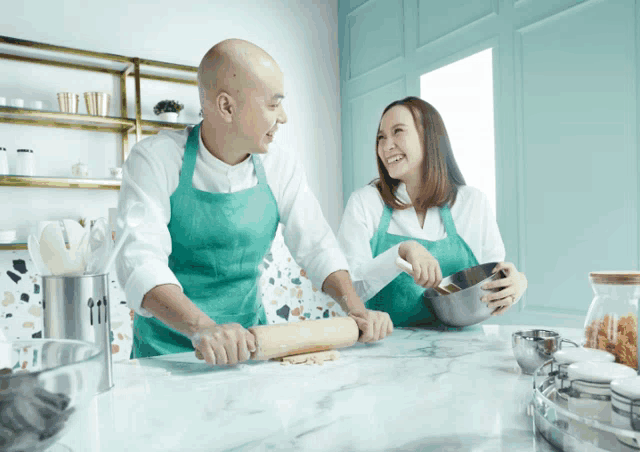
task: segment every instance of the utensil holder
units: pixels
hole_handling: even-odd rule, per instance
[[[71,339],[94,343],[104,350],[104,361],[103,372],[98,388],[98,394],[113,388],[113,380],[111,338],[110,305],[108,282],[108,273],[99,275],[73,276],[43,276],[43,320],[44,324],[43,333],[45,338],[60,339]]]

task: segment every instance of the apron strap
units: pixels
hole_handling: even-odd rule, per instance
[[[440,214],[444,224],[447,237],[453,237],[457,235],[457,231],[451,214],[449,206],[444,206],[440,208]]]
[[[192,179],[196,161],[199,144],[199,132],[202,123],[201,123],[192,128],[189,134],[185,148],[182,166],[179,181],[179,187],[188,189],[192,187]]]
[[[379,248],[380,242],[387,232],[392,214],[393,210],[385,203],[383,203],[383,211],[375,236],[374,245],[372,250],[374,254],[374,258],[381,254]]]
[[[267,180],[266,175],[263,164],[261,160],[258,156],[257,154],[251,154],[251,156],[254,167],[258,181],[259,184],[267,184]]]

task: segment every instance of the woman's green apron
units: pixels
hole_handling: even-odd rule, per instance
[[[437,241],[430,241],[390,234],[387,232],[393,210],[385,204],[379,226],[370,243],[374,258],[395,245],[410,240],[414,240],[423,245],[434,257],[439,263],[443,278],[462,270],[479,264],[467,243],[457,233],[450,211],[449,207],[445,206],[439,209],[446,232],[447,237]],[[367,308],[389,313],[394,326],[403,327],[403,326],[440,325],[430,304],[424,304],[422,296],[425,289],[415,283],[414,279],[404,271],[367,302]]]

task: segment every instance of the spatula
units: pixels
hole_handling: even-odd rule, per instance
[[[42,276],[49,276],[49,271],[42,258],[40,250],[39,242],[33,234],[28,235],[28,241],[27,243],[29,254],[33,263],[36,268],[36,272]]]

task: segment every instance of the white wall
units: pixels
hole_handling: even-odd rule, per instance
[[[90,2],[75,0],[24,0],[4,4],[0,20],[1,33],[8,36],[58,45],[197,66],[203,54],[218,41],[233,37],[249,40],[261,46],[275,58],[285,73],[285,107],[290,119],[276,139],[298,151],[306,169],[310,187],[316,195],[331,226],[337,231],[342,213],[342,172],[339,100],[339,75],[337,21],[337,0],[274,0],[219,2],[193,0],[184,4],[168,1],[115,0],[110,2]],[[38,156],[40,175],[65,176],[79,158],[88,163],[92,177],[107,177],[109,167],[120,165],[117,135],[0,124],[0,146],[6,147],[13,158],[17,148],[32,147]],[[2,206],[9,214],[0,216],[0,228],[23,226],[22,237],[34,221],[44,219],[106,216],[108,208],[117,205],[117,192],[84,190],[0,187]],[[56,92],[69,90],[79,93],[90,90],[113,91],[112,116],[117,114],[117,80],[109,76],[44,67],[37,67],[0,60],[1,74],[0,97],[23,97],[26,101],[41,100],[57,111]],[[187,104],[181,120],[196,122],[199,109],[195,87],[142,81],[142,93],[154,93],[143,104],[143,117],[152,118],[151,107],[168,93]],[[86,112],[81,98],[79,113]],[[129,95],[133,87],[129,82]]]

